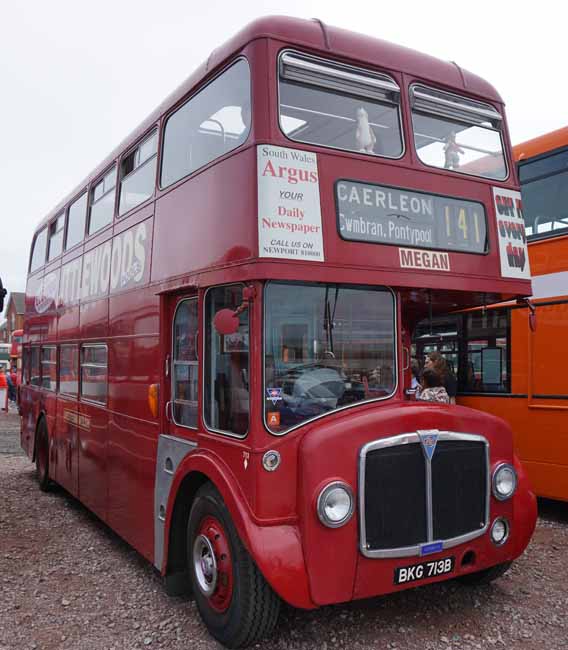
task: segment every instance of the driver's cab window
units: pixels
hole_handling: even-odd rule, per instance
[[[205,344],[204,383],[204,419],[210,429],[243,436],[248,432],[249,418],[249,316],[248,309],[240,309],[238,331],[231,334],[220,334],[215,328],[213,322],[216,313],[222,309],[236,310],[243,305],[243,289],[242,284],[213,288],[207,292],[205,302]]]
[[[264,398],[266,427],[273,433],[283,433],[312,419],[330,413],[334,410],[370,400],[388,398],[393,392],[396,386],[394,300],[391,292],[381,287],[367,287],[351,285],[270,282],[265,289],[265,343]]]
[[[178,304],[174,318],[173,335],[173,361],[172,384],[173,417],[176,424],[189,427],[196,428],[198,416],[198,306],[196,298],[184,300]]]

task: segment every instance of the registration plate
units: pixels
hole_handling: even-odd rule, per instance
[[[451,573],[454,570],[455,560],[454,556],[437,560],[428,561],[403,567],[396,568],[394,575],[394,584],[399,585]]]

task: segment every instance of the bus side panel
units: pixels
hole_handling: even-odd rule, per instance
[[[529,348],[530,343],[529,334],[528,309],[513,309],[511,312],[511,334],[510,338],[511,352],[511,393],[518,395],[527,395],[529,388],[528,384],[529,362],[530,351]]]
[[[253,171],[256,167],[256,149],[252,147],[228,158],[222,164],[214,165],[184,182],[174,191],[168,193],[157,199],[154,233],[154,244],[152,262],[152,281],[165,280],[173,276],[184,274],[209,266],[251,258],[256,253],[257,221],[250,216],[256,214],[256,178]]]
[[[36,423],[36,413],[37,409],[34,403],[35,390],[29,385],[23,385],[20,389],[20,407],[22,415],[21,420],[20,445],[30,460],[33,459],[35,439]]]
[[[568,406],[568,347],[565,343],[565,334],[568,330],[568,301],[560,304],[543,306],[537,305],[536,316],[536,329],[531,334],[532,348],[531,352],[532,370],[531,384],[533,396],[544,395],[552,395],[565,402],[564,406]],[[561,448],[566,459],[568,450],[568,438],[564,437],[564,443]],[[565,427],[565,435],[568,435],[568,427]],[[550,448],[550,453],[555,454],[554,450]],[[560,449],[556,450],[561,453]]]
[[[108,390],[107,385],[108,376],[93,375],[87,382],[88,375],[83,368],[81,358],[81,399],[78,422],[79,436],[79,497],[83,503],[106,521],[107,505],[107,456],[108,434],[108,415],[106,407]],[[86,342],[104,342],[108,331],[108,298],[91,301],[80,305],[80,326],[81,339]]]
[[[526,397],[517,398],[481,396],[469,397],[463,396],[459,398],[459,404],[491,413],[506,420],[513,430],[515,450],[527,473],[531,489],[539,496],[557,499],[568,500],[568,455],[566,450],[568,445],[568,413],[563,409],[555,408],[549,401],[550,409],[531,408]]]
[[[76,339],[78,335],[79,323],[79,304],[75,305],[70,305],[62,306],[59,313],[58,326],[58,337],[60,341],[68,339]]]
[[[108,426],[109,439],[108,454],[108,524],[150,561],[153,561],[154,545],[153,535],[154,527],[153,515],[155,471],[157,448],[158,429],[157,425],[124,415],[111,413]]]
[[[57,400],[56,393],[44,389],[42,394],[43,410],[47,426],[49,438],[49,463],[50,461],[49,473],[52,478],[55,478],[56,468],[56,457],[54,439],[54,435],[56,430],[57,410]]]
[[[106,409],[98,405],[83,402],[80,404],[78,425],[79,431],[79,498],[84,504],[106,522],[107,502],[107,454],[108,432],[108,415]]]
[[[55,477],[56,482],[62,486],[74,496],[78,496],[78,465],[79,443],[78,417],[79,409],[77,399],[59,394],[57,401],[57,414],[55,427],[53,434],[56,458]]]
[[[155,467],[157,453],[158,421],[152,414],[148,402],[148,387],[160,381],[161,364],[159,354],[159,301],[154,288],[141,288],[111,296],[109,302],[109,385],[108,405],[110,413],[108,431],[109,438],[108,455],[108,522],[115,530],[149,560],[153,560],[153,510]]]

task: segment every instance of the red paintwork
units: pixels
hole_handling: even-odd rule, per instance
[[[106,407],[54,394],[28,384],[22,387],[22,446],[32,458],[38,416],[45,414],[50,435],[50,475],[91,508],[148,559],[154,559],[153,506],[158,434],[167,433],[198,442],[198,450],[184,458],[174,477],[164,524],[168,532],[178,488],[189,473],[197,472],[210,478],[221,494],[243,543],[274,590],[289,603],[304,608],[392,591],[393,569],[409,560],[367,560],[358,551],[357,515],[343,529],[324,529],[314,512],[314,500],[322,485],[335,478],[349,482],[357,494],[357,455],[362,444],[384,436],[431,427],[484,434],[491,442],[491,464],[513,460],[510,430],[499,419],[467,409],[408,403],[403,393],[409,373],[403,373],[393,398],[332,414],[281,437],[271,436],[262,425],[262,315],[263,281],[270,278],[386,285],[394,287],[398,300],[398,368],[403,366],[402,344],[407,345],[414,320],[426,311],[426,289],[430,289],[434,311],[530,294],[530,281],[501,279],[491,181],[426,167],[418,161],[411,143],[407,87],[413,81],[422,81],[489,102],[503,112],[502,100],[489,84],[455,66],[400,47],[313,22],[280,17],[257,20],[220,48],[68,197],[43,220],[44,225],[156,124],[160,129],[169,110],[238,53],[250,61],[253,91],[253,126],[246,144],[163,191],[157,187],[153,197],[28,278],[26,297],[25,343],[92,340],[108,342],[108,399]],[[202,323],[204,291],[214,284],[246,281],[257,289],[250,307],[250,431],[243,441],[206,431],[201,414],[196,432],[167,422],[164,408],[170,397],[169,379],[164,374],[164,360],[171,351],[171,322],[178,300],[197,295]],[[276,56],[283,46],[294,46],[323,56],[390,72],[402,89],[406,152],[400,160],[382,160],[288,141],[279,130],[277,119]],[[485,203],[490,251],[486,256],[450,253],[452,273],[400,269],[397,247],[341,241],[337,232],[333,185],[338,178],[350,178],[445,194]],[[317,152],[326,263],[258,259],[256,145],[262,142]],[[59,285],[63,280],[62,266],[142,226],[147,237],[146,264],[140,286],[69,303],[51,303],[42,293],[43,277]],[[506,503],[491,502],[492,512],[510,516],[515,540],[498,550],[484,537],[452,551],[459,557],[470,548],[477,554],[476,570],[518,556],[528,543],[535,519],[534,499],[522,479],[516,496]],[[283,461],[276,472],[262,470],[262,456],[267,449],[278,449]],[[154,418],[148,406],[147,389],[152,383],[160,383],[160,417]],[[202,402],[203,365],[200,358],[198,399]],[[167,536],[161,570],[166,573],[169,541]],[[65,419],[65,411],[77,414],[79,426]],[[499,186],[517,189],[513,176]]]

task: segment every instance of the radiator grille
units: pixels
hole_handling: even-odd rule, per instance
[[[362,450],[360,486],[362,550],[367,555],[411,555],[419,553],[421,545],[434,541],[446,541],[448,546],[482,534],[487,525],[488,485],[488,445],[484,438],[471,434],[457,434],[441,431],[431,462],[427,459],[417,434],[409,434],[369,444]]]

